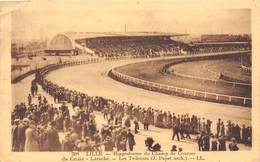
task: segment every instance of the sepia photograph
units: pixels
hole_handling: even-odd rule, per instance
[[[8,77],[10,88],[10,107],[5,107],[9,111],[5,115],[9,116],[6,129],[11,137],[6,138],[11,148],[6,148],[11,155],[31,153],[46,156],[45,152],[57,152],[59,161],[170,161],[208,161],[206,155],[212,153],[219,154],[214,161],[218,161],[224,156],[251,153],[254,146],[258,145],[253,135],[257,127],[253,122],[253,109],[258,108],[254,106],[253,65],[254,59],[252,51],[253,47],[252,17],[253,11],[252,7],[214,7],[185,2],[153,1],[85,1],[37,0],[13,3],[18,5],[9,13],[10,27],[9,55],[10,64],[6,64],[10,70]],[[8,6],[6,2],[0,2],[3,7]],[[18,157],[15,160],[27,161]],[[260,159],[248,160],[254,162]]]

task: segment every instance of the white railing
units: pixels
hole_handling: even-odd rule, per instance
[[[234,82],[222,80],[217,80],[206,78],[196,76],[192,76],[190,75],[184,74],[177,72],[174,71],[173,74],[180,77],[192,79],[190,80],[201,80],[203,82],[213,82],[216,86],[219,82],[219,84],[224,84],[236,87],[237,86],[251,86],[251,84],[247,83]],[[222,74],[219,74],[219,78],[221,75]]]
[[[221,101],[221,100],[221,98],[224,98],[222,101],[226,101],[230,103],[231,103],[235,100],[240,100],[243,102],[241,104],[245,105],[252,102],[252,100],[253,99],[244,97],[227,95],[214,93],[210,92],[196,90],[184,88],[177,87],[163,84],[153,82],[137,78],[126,75],[119,72],[114,69],[111,69],[112,74],[121,79],[125,81],[134,83],[138,85],[142,85],[147,86],[151,88],[157,88],[160,90],[166,90],[170,92],[176,93],[180,93],[184,95],[191,95],[191,96],[203,98],[208,99],[212,99],[216,101]],[[208,97],[210,96],[215,96],[213,97]],[[200,93],[200,97],[199,95]]]

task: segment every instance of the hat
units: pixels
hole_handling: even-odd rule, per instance
[[[31,121],[27,118],[23,118],[23,122],[29,122]]]
[[[56,121],[54,121],[50,122],[51,127],[52,126],[55,126],[56,125]]]
[[[30,123],[30,125],[35,125],[35,121],[31,120]]]
[[[111,140],[112,139],[109,135],[108,137],[107,135],[106,140]]]
[[[85,137],[85,141],[89,141],[90,139],[90,137]]]
[[[16,119],[15,118],[14,123],[18,123],[20,120],[21,119]]]
[[[232,142],[235,142],[236,140],[233,136],[231,139]]]

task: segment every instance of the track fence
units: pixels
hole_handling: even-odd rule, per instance
[[[233,96],[221,94],[214,93],[210,92],[194,90],[172,86],[144,80],[126,75],[119,72],[114,69],[111,69],[108,75],[114,79],[127,84],[146,89],[153,91],[165,93],[167,94],[180,96],[197,99],[216,102],[232,104],[239,105],[247,106],[251,106],[252,99],[250,98],[243,97],[237,96]]]

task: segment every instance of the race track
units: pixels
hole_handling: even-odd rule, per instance
[[[167,95],[138,88],[132,87],[116,81],[108,77],[107,73],[111,68],[135,62],[138,60],[122,60],[120,61],[116,61],[96,63],[78,66],[64,68],[52,72],[45,77],[50,80],[58,84],[67,88],[77,90],[85,93],[92,96],[101,96],[118,101],[123,102],[133,103],[135,105],[139,105],[147,107],[151,106],[151,107],[159,109],[173,112],[183,114],[189,113],[190,115],[193,114],[210,119],[215,122],[219,117],[225,121],[230,120],[240,125],[244,124],[251,125],[251,110],[250,108],[238,106],[221,104],[202,101]],[[215,124],[214,122],[213,126],[213,128]]]

